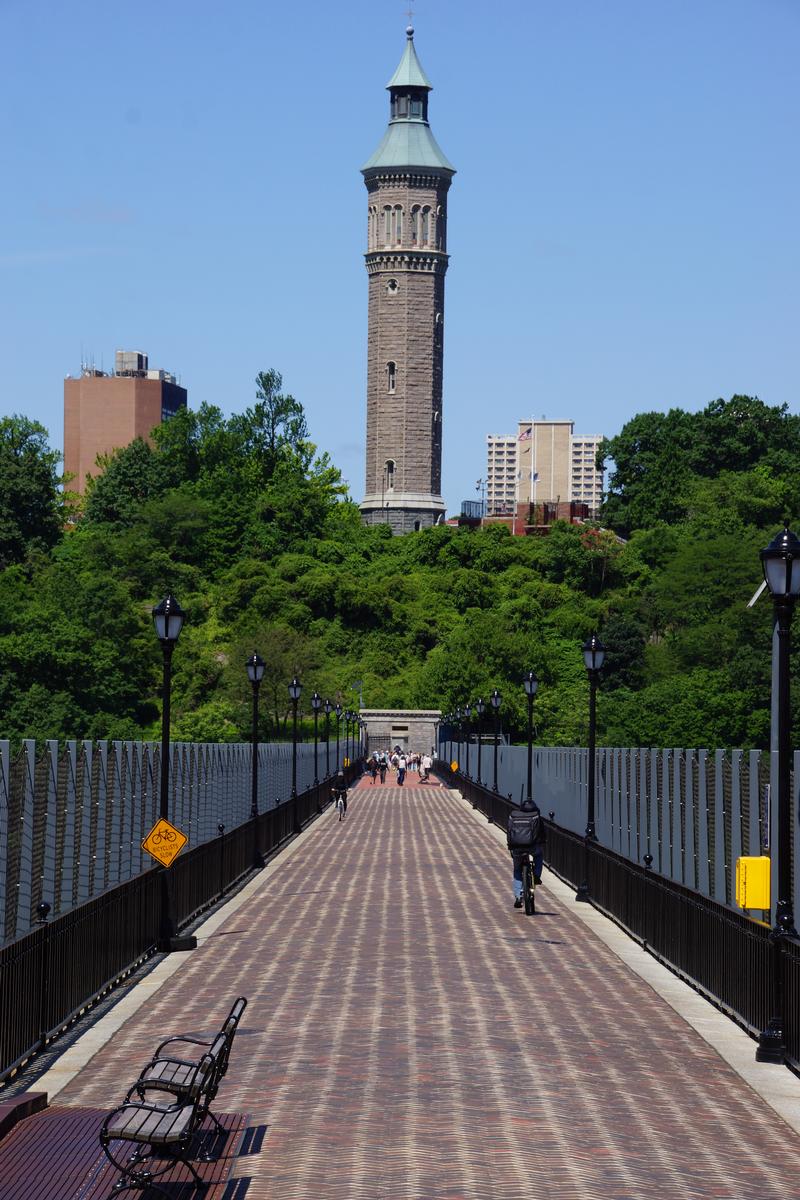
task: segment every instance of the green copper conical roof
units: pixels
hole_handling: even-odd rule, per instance
[[[455,169],[442,152],[431,131],[427,118],[428,93],[432,87],[420,64],[413,43],[413,29],[410,25],[407,30],[407,43],[399,65],[387,87],[391,94],[391,118],[386,132],[376,151],[361,169],[363,173],[390,168],[414,168],[445,171],[454,175]]]
[[[427,78],[416,54],[413,40],[414,28],[409,25],[406,30],[407,42],[402,58],[392,78],[387,85],[387,89],[407,86],[424,88],[432,91],[432,86]]]

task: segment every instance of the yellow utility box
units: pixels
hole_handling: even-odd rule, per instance
[[[770,910],[770,858],[766,856],[757,857],[741,857],[736,860],[736,901],[738,906],[744,909],[753,909]]]

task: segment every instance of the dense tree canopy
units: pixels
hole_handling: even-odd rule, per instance
[[[39,423],[15,415],[0,419],[0,568],[23,561],[32,551],[50,549],[57,541],[61,531],[63,514],[57,467],[60,456],[47,446],[47,431]]]
[[[579,645],[596,628],[609,648],[598,712],[601,738],[614,744],[765,746],[768,737],[770,605],[745,606],[761,578],[758,553],[787,513],[797,513],[800,440],[795,416],[744,397],[709,405],[702,413],[643,414],[604,447],[614,462],[606,528],[557,524],[546,538],[515,538],[499,526],[477,530],[438,527],[397,539],[384,527],[364,528],[335,467],[311,445],[301,404],[283,392],[277,371],[258,375],[254,406],[228,419],[213,405],[180,413],[155,432],[152,446],[140,440],[111,456],[91,486],[81,518],[61,536],[54,459],[40,427],[25,425],[46,502],[2,544],[10,547],[0,575],[0,736],[157,736],[160,653],[150,623],[150,608],[168,589],[178,596],[188,615],[174,659],[174,734],[189,740],[238,740],[249,731],[249,692],[243,662],[255,648],[267,662],[261,713],[263,737],[283,734],[290,709],[286,684],[295,671],[303,680],[307,728],[312,690],[350,706],[360,679],[366,706],[450,707],[500,688],[505,726],[521,737],[527,721],[521,674],[532,667],[541,679],[535,707],[538,740],[559,745],[585,741],[588,691]],[[22,475],[0,447],[0,493],[9,512],[27,512]]]

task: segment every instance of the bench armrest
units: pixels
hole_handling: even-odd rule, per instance
[[[177,1035],[168,1038],[158,1045],[153,1055],[153,1060],[163,1057],[162,1052],[163,1048],[173,1043],[181,1043],[207,1047],[213,1044],[213,1038],[206,1040],[188,1036]]]

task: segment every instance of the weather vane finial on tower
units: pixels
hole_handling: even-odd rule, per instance
[[[413,23],[414,12],[411,3],[406,13],[408,20],[406,32],[409,38],[413,37],[414,30]]]

